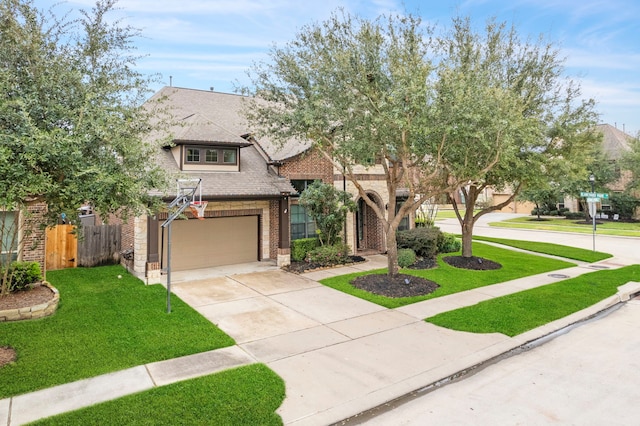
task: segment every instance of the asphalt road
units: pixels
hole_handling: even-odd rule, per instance
[[[577,425],[631,425],[640,424],[640,315],[640,298],[636,298],[615,311],[577,327],[531,350],[492,365],[472,376],[413,399],[407,399],[401,404],[366,421],[367,425]],[[589,249],[592,245],[592,236],[573,234],[493,228],[486,226],[488,222],[500,220],[500,214],[491,214],[482,219],[475,228],[475,234],[507,238],[551,242]],[[640,263],[640,239],[596,236],[596,249],[613,254],[620,264]],[[437,223],[443,231],[459,233],[459,225],[453,220]]]

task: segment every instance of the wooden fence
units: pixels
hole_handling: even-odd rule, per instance
[[[115,264],[120,261],[121,241],[121,225],[106,225],[90,226],[84,225],[79,231],[81,235],[78,242],[78,266],[88,267],[109,264]]]

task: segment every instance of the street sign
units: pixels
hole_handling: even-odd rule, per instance
[[[592,197],[605,199],[609,199],[609,194],[607,193],[584,192],[583,192],[581,192],[580,195],[580,197]]]
[[[586,203],[598,203],[600,202],[600,198],[594,197],[587,197],[586,201],[588,202]]]

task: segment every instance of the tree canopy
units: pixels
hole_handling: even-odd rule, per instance
[[[468,88],[460,93],[450,89],[440,91],[448,100],[450,92],[461,94],[451,103],[456,107],[445,112],[453,127],[441,129],[450,141],[455,140],[467,147],[464,157],[446,157],[447,170],[455,181],[467,174],[469,166],[477,170],[472,179],[463,183],[450,194],[462,229],[463,241],[463,256],[469,257],[473,254],[471,241],[474,223],[480,216],[508,205],[525,186],[544,188],[556,177],[585,175],[585,164],[600,136],[595,130],[597,119],[593,100],[582,100],[578,83],[563,76],[563,60],[555,46],[540,39],[536,41],[521,40],[515,28],[489,21],[483,31],[475,32],[469,19],[456,18],[450,36],[443,40],[448,53],[443,61],[440,81],[452,80],[449,86]],[[478,197],[489,187],[510,190],[512,195],[501,203],[488,206],[476,211]],[[496,151],[487,151],[486,146],[477,142],[485,139],[496,140]],[[487,158],[476,163],[477,159],[492,154],[496,159],[486,168],[476,166],[487,164]],[[461,209],[456,200],[456,192],[462,193],[464,204]]]
[[[304,26],[293,41],[281,48],[273,47],[269,61],[258,63],[249,72],[253,86],[243,90],[255,99],[246,112],[249,121],[261,132],[282,143],[294,139],[311,141],[358,190],[359,196],[370,206],[382,223],[385,231],[389,262],[389,274],[398,274],[396,232],[402,218],[431,197],[449,192],[492,167],[503,143],[502,138],[487,137],[475,138],[458,122],[450,119],[450,112],[469,118],[479,108],[493,113],[483,114],[484,124],[506,135],[514,117],[522,121],[522,116],[510,111],[518,100],[507,91],[485,84],[490,69],[478,74],[443,68],[439,53],[443,51],[443,44],[436,39],[431,28],[426,27],[416,16],[383,16],[373,21],[357,18],[342,11],[334,13],[326,22]],[[388,198],[385,207],[377,206],[359,180],[364,168],[377,170],[385,176]],[[407,197],[396,212],[397,191],[405,188]],[[468,145],[473,138],[474,152]]]
[[[136,71],[133,41],[139,34],[135,29],[107,19],[115,4],[115,0],[99,0],[91,11],[82,10],[78,20],[57,19],[53,9],[47,13],[37,9],[27,0],[0,0],[0,187],[0,208],[7,210],[19,210],[32,201],[47,202],[49,216],[53,222],[62,212],[73,218],[82,204],[89,203],[106,218],[110,213],[141,212],[147,206],[149,188],[163,187],[163,171],[150,165],[148,159],[154,155],[155,147],[142,142],[144,135],[150,131],[149,121],[154,111],[141,109],[141,104],[149,94],[148,87],[152,80]]]

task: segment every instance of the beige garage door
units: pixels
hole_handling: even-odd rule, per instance
[[[193,219],[187,220],[176,220],[172,223],[171,270],[185,270],[258,261],[258,216],[245,216],[240,217],[209,218],[202,220]],[[166,242],[164,254],[166,260]]]

